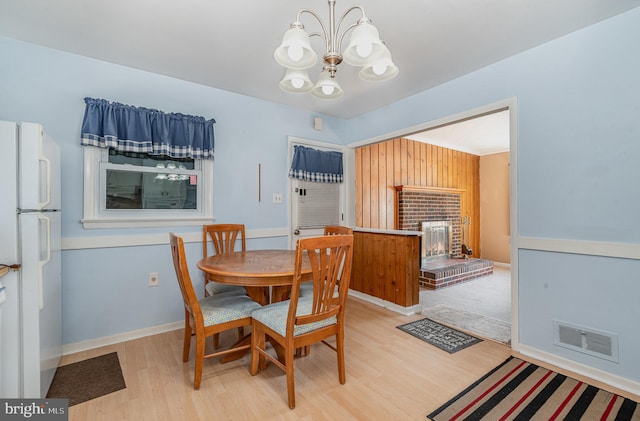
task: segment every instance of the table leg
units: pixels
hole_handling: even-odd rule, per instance
[[[236,352],[230,353],[221,358],[221,363],[225,363],[236,360],[241,358],[248,352],[251,350],[243,349]],[[267,341],[271,344],[275,351],[277,356],[278,360],[284,363],[284,348],[277,342],[273,340],[267,336]],[[231,346],[230,349],[242,346],[251,344],[251,334],[246,335]]]
[[[225,363],[239,359],[243,357],[246,353],[251,350],[243,349],[236,352],[230,353],[222,357],[221,363]],[[246,335],[231,346],[230,349],[246,345],[251,345],[251,334]]]
[[[266,305],[270,303],[269,291],[269,287],[252,287],[244,286],[248,296],[258,303],[262,305]]]
[[[291,285],[286,285],[282,286],[273,286],[272,289],[272,293],[271,302],[278,302],[286,300],[290,298],[291,289]]]

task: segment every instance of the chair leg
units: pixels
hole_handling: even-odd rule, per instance
[[[189,358],[190,347],[191,339],[191,327],[189,321],[189,315],[185,311],[185,326],[184,330],[183,349],[183,362],[187,362]]]
[[[264,349],[265,343],[265,337],[264,332],[257,328],[256,328],[255,323],[253,326],[251,340],[251,355],[250,374],[255,376],[258,372],[258,367],[259,363],[263,358],[258,350],[259,349]]]
[[[196,353],[195,360],[194,383],[194,390],[199,390],[202,378],[203,365],[204,361],[205,341],[204,335],[198,335],[196,332]]]
[[[310,353],[310,345],[306,345],[308,346],[301,347],[296,349],[295,354],[296,357],[304,356],[308,356]]]
[[[344,335],[343,331],[339,331],[336,337],[337,360],[338,366],[338,370],[339,380],[340,384],[345,384],[346,380],[345,368],[344,353]]]
[[[245,334],[244,333],[244,327],[240,326],[242,327],[238,327],[238,338],[239,340],[243,339]]]
[[[291,347],[287,347],[285,350],[285,365],[287,385],[288,403],[290,409],[295,409],[295,396],[294,373],[294,349]]]

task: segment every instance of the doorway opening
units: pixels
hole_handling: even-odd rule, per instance
[[[511,343],[511,279],[508,267],[511,263],[510,248],[509,163],[510,145],[509,109],[466,119],[412,135],[407,138],[479,155],[479,187],[480,215],[473,220],[468,215],[460,215],[460,223],[465,230],[461,248],[469,250],[470,233],[480,237],[471,242],[479,248],[472,261],[480,263],[477,276],[467,276],[454,270],[444,288],[421,288],[420,299],[423,314],[430,318],[477,335],[504,343]],[[495,262],[498,268],[491,263],[491,271],[483,266],[485,262]],[[478,224],[477,231],[470,230],[474,224]],[[466,261],[468,253],[462,253]]]
[[[459,216],[460,229],[456,232],[466,237],[461,239],[468,251],[473,244],[473,258],[488,259],[496,263],[495,274],[468,281],[467,284],[455,284],[435,292],[422,290],[420,303],[424,311],[439,304],[440,314],[444,314],[443,307],[453,308],[462,312],[461,321],[492,319],[507,327],[507,334],[500,342],[508,343],[512,335],[517,338],[517,267],[516,256],[512,256],[510,240],[511,230],[515,230],[516,180],[515,166],[516,128],[516,102],[514,98],[411,128],[349,146],[355,147],[382,144],[390,139],[408,139],[480,156],[480,167],[491,169],[500,168],[500,175],[477,172],[478,179],[500,177],[503,182],[498,186],[500,198],[497,202],[490,190],[488,194],[479,188],[472,200],[478,200],[483,207],[485,202],[500,203],[500,212],[484,209],[471,215],[463,213]],[[491,284],[500,281],[503,292],[492,294],[496,298],[501,297],[501,304],[494,304],[490,307],[502,309],[500,314],[491,313],[481,314],[486,310],[473,304],[488,300],[482,296],[474,297],[475,291],[467,286],[481,285],[480,290],[492,291]],[[488,151],[482,144],[481,131],[493,133],[502,133],[503,149]],[[447,324],[486,337],[491,337],[482,332],[474,332],[475,327],[468,325],[455,325],[454,321],[444,320]],[[428,184],[435,187],[456,189],[455,185],[442,185]],[[484,215],[498,215],[495,221],[485,220]],[[439,295],[460,295],[454,299],[450,297],[440,299]],[[416,169],[414,179],[417,183],[408,185],[420,185]],[[456,141],[458,146],[445,142],[445,140]],[[503,124],[496,126],[495,120],[501,120]],[[474,151],[472,147],[480,147],[480,151]],[[489,238],[499,230],[499,235]],[[426,294],[432,294],[432,298],[426,298]],[[501,156],[498,160],[490,158]],[[391,161],[387,158],[387,167]],[[386,148],[387,156],[390,150]],[[498,230],[493,228],[497,224]]]

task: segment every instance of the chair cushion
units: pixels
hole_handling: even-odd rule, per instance
[[[246,295],[224,294],[202,298],[199,302],[202,310],[205,326],[209,326],[249,317],[251,316],[251,311],[261,307],[261,306]]]
[[[309,298],[313,296],[313,281],[308,281],[300,284],[300,291],[299,296],[302,298]],[[336,298],[339,297],[339,292],[337,286],[332,297]]]
[[[283,336],[286,334],[286,324],[290,300],[280,302],[271,304],[255,310],[251,313],[252,318],[260,322]],[[333,316],[324,320],[302,325],[296,325],[294,328],[294,336],[310,332],[326,326],[332,325],[337,323],[337,318]],[[300,297],[298,303],[296,314],[298,316],[311,314],[312,301],[311,297]]]
[[[209,282],[205,285],[205,289],[210,296],[226,293],[230,293],[232,292],[239,295],[246,295],[246,291],[244,287],[241,286],[231,285],[215,282]]]
[[[300,284],[300,291],[299,296],[302,297],[312,297],[313,293],[313,282],[311,281],[309,282],[304,282]]]

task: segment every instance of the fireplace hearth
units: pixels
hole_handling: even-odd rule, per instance
[[[492,274],[494,267],[493,261],[484,259],[470,258],[466,259],[460,258],[451,259],[447,258],[433,260],[424,264],[420,270],[419,281],[419,286],[424,288],[433,290],[469,281],[481,277]]]
[[[436,189],[396,186],[398,211],[396,223],[396,228],[402,230],[423,231],[423,236],[421,246],[421,266],[419,278],[420,287],[431,289],[436,289],[464,282],[493,273],[493,261],[468,257],[462,255],[461,204],[460,191],[453,189]]]

